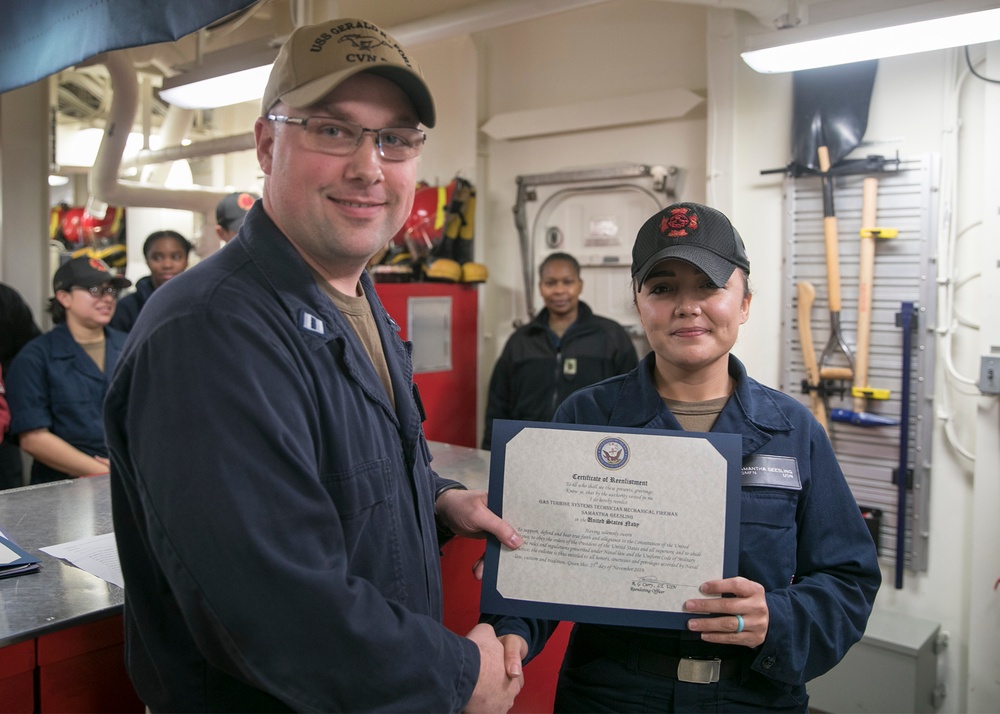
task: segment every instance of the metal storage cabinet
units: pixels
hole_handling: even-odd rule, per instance
[[[941,635],[939,623],[888,611],[876,611],[871,615],[865,635],[834,669],[808,684],[811,710],[841,714],[856,712],[886,713],[895,712],[931,713],[936,711],[945,695],[938,676],[938,654],[945,645],[945,637]]]

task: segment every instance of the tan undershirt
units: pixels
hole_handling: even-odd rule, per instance
[[[718,416],[728,400],[729,396],[698,402],[685,402],[664,398],[664,402],[677,419],[684,431],[709,432],[714,424]]]
[[[348,296],[335,289],[325,280],[314,271],[314,275],[320,287],[344,316],[357,336],[369,357],[386,391],[391,405],[395,408],[393,388],[380,337],[370,306],[365,296]]]
[[[88,342],[80,342],[78,343],[85,352],[94,362],[100,371],[105,373],[106,348],[106,340],[103,335],[100,339]]]

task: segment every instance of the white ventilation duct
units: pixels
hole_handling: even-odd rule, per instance
[[[172,189],[142,185],[135,182],[122,181],[119,177],[121,162],[128,136],[135,121],[139,104],[139,86],[136,72],[129,52],[125,50],[104,55],[97,60],[106,66],[112,81],[113,98],[105,131],[89,178],[88,187],[92,200],[107,205],[166,208],[192,211],[206,215],[206,221],[214,222],[215,205],[227,192],[205,187],[197,187],[189,189]],[[102,215],[103,211],[96,206],[93,212]]]

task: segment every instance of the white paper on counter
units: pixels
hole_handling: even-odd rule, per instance
[[[39,548],[44,552],[54,557],[68,561],[73,565],[117,586],[124,588],[124,581],[118,555],[114,532],[51,546]]]

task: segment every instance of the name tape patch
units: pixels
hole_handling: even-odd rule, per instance
[[[742,487],[753,486],[779,488],[791,490],[802,490],[801,482],[796,459],[792,457],[768,455],[753,455],[746,460],[742,467]]]

